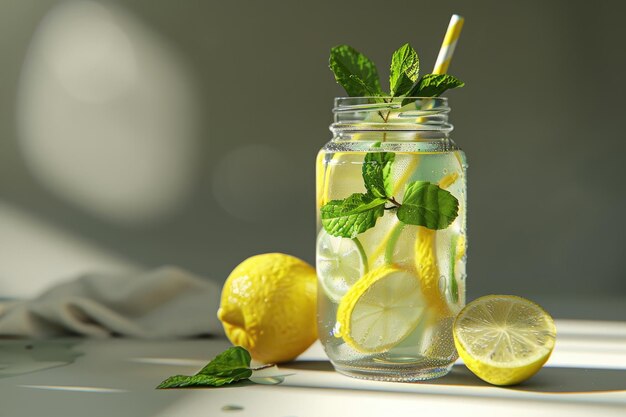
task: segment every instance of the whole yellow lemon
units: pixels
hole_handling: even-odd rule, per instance
[[[250,257],[237,266],[228,277],[222,290],[220,307],[217,314],[218,318],[222,323],[228,338],[235,345],[244,347],[249,351],[253,359],[266,363],[277,363],[292,360],[308,348],[317,338],[316,309],[317,278],[315,269],[307,263],[295,257],[280,253],[269,253]]]

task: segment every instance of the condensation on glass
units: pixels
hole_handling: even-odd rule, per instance
[[[446,98],[379,98],[353,97],[334,99],[334,123],[329,127],[334,136],[319,152],[316,165],[317,193],[317,231],[316,258],[318,277],[318,320],[319,336],[326,352],[337,371],[354,377],[394,381],[412,381],[439,377],[448,373],[457,357],[452,335],[453,319],[465,303],[467,237],[466,232],[466,156],[449,135],[454,127],[447,121],[450,109]],[[363,164],[370,153],[394,157],[384,174],[389,200],[373,227],[349,237],[334,236],[322,227],[320,208],[332,201],[345,199],[354,194],[370,195],[363,176]],[[437,231],[401,222],[397,215],[397,206],[402,204],[406,186],[416,182],[426,182],[450,193],[458,201],[458,213],[450,225]]]

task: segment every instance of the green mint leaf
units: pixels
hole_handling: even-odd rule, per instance
[[[417,82],[411,88],[406,95],[410,97],[437,97],[449,89],[452,89],[464,86],[464,82],[451,75],[445,74],[426,74]]]
[[[370,228],[375,226],[378,217],[381,217],[384,213],[385,199],[374,196],[370,194],[357,194],[352,195],[345,199],[341,200],[333,200],[321,207],[321,221],[324,228],[330,235],[343,237],[352,238]]]
[[[432,183],[424,181],[415,181],[410,183],[406,186],[402,204],[397,211],[397,216],[399,220],[405,223],[414,225],[423,226],[433,230],[438,230],[447,228],[454,220],[458,214],[458,200],[449,192]]]
[[[390,69],[389,83],[390,85],[390,94],[394,97],[403,95],[409,91],[417,79],[419,72],[419,61],[417,52],[407,43],[393,53]]]
[[[365,186],[369,193],[376,197],[384,198],[391,197],[393,188],[391,173],[392,164],[395,158],[395,154],[391,152],[370,152],[365,157],[362,169],[362,174]],[[379,148],[380,143],[377,143]]]
[[[367,85],[364,83],[365,82],[353,74],[350,77],[351,80],[358,84],[363,88],[364,94],[361,95],[364,96],[370,96],[374,98],[374,102],[384,102],[384,100],[381,96],[381,93],[373,90]]]
[[[372,95],[377,96],[383,95],[376,66],[369,58],[347,45],[342,45],[331,48],[329,64],[330,68],[333,72],[336,80],[346,91],[349,96],[368,96]]]
[[[217,387],[249,378],[252,374],[250,367],[251,357],[247,350],[241,347],[232,347],[218,355],[196,374],[192,376],[180,375],[173,376],[166,379],[157,386],[158,389],[171,388],[179,388],[197,386]]]
[[[217,387],[232,383],[249,378],[252,374],[252,370],[248,369],[231,370],[229,375],[224,375],[220,376],[203,374],[199,373],[193,376],[179,375],[173,376],[168,378],[159,384],[156,388],[159,389],[178,388],[193,387]]]
[[[240,346],[231,347],[218,355],[203,368],[197,374],[214,375],[228,375],[233,371],[241,369],[249,369],[250,367],[251,357],[248,351]]]

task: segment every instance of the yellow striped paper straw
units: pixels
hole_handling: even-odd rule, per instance
[[[447,72],[453,53],[463,25],[464,19],[460,16],[455,14],[451,18],[440,52],[432,74],[443,74]],[[396,183],[393,192],[395,194],[399,192],[401,188],[408,180],[415,170],[421,159],[419,154],[415,154],[415,158],[412,158],[404,169],[404,173]],[[370,257],[370,259],[378,259],[384,252],[393,234],[400,233],[403,227],[403,223],[395,219],[396,223],[390,230]],[[446,188],[452,184],[457,178],[459,174],[453,173],[441,180],[439,187]],[[425,250],[434,251],[436,237],[434,233],[430,239],[431,246],[424,245]],[[424,106],[423,110],[432,109],[433,104],[433,100],[429,100]],[[417,123],[424,123],[428,118],[421,116],[416,119]],[[457,153],[455,153],[460,164],[462,163]],[[437,263],[435,262],[432,267],[437,269]]]
[[[434,67],[433,74],[443,74],[447,73],[454,51],[464,23],[464,18],[459,15],[455,14],[452,16]]]

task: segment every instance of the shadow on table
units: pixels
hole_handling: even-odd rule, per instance
[[[281,369],[307,370],[310,371],[324,371],[335,372],[335,371],[330,361],[318,360],[307,360],[303,361],[299,360],[297,361],[290,362],[280,366]]]
[[[2,339],[0,346],[0,357],[2,361],[0,365],[0,378],[4,378],[37,372],[70,364],[83,354],[74,349],[79,344],[77,341],[51,340],[41,341],[35,340],[31,341]]]
[[[607,391],[626,391],[626,370],[582,368],[568,368],[546,367],[531,379],[519,385],[511,388],[519,390],[538,392],[577,393]]]
[[[518,385],[501,388],[520,391],[552,393],[578,393],[616,391],[626,391],[626,370],[581,368],[544,367],[540,372],[530,379]],[[478,386],[488,387],[493,386],[478,378],[463,365],[455,365],[450,373],[442,378],[417,383],[437,385]],[[285,364],[281,368],[307,371],[316,371],[335,372],[332,364],[328,361],[296,361]]]
[[[577,393],[611,391],[626,391],[626,370],[582,368],[543,367],[540,372],[528,380],[518,385],[501,388],[522,391],[553,393]],[[451,373],[440,379],[430,381],[426,383],[441,385],[492,386],[473,375],[464,365],[455,365]]]

